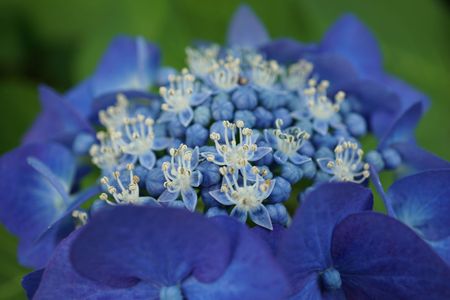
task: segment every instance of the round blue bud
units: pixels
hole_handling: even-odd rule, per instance
[[[281,168],[281,177],[282,177],[292,184],[294,184],[301,180],[303,176],[303,171],[300,167],[295,165],[288,162],[284,164],[283,164]]]
[[[218,121],[221,120],[227,120],[231,121],[233,119],[234,109],[233,103],[230,101],[228,95],[224,93],[220,93],[214,97],[211,106],[211,110],[213,119]]]
[[[277,223],[282,225],[286,227],[289,219],[289,216],[285,206],[283,204],[277,203],[278,204],[268,205],[266,207],[273,223]]]
[[[254,109],[257,105],[258,99],[256,93],[253,88],[247,85],[245,86],[241,86],[234,91],[232,95],[232,101],[236,107],[237,109],[244,110],[250,110]]]
[[[386,169],[394,169],[398,167],[402,162],[402,160],[400,154],[395,150],[391,148],[389,148],[382,150],[382,153],[381,153],[384,160]]]
[[[384,169],[385,165],[384,166],[384,161],[382,155],[377,151],[373,150],[373,151],[368,152],[365,157],[366,162],[373,166],[377,171],[380,171]]]
[[[185,134],[186,129],[180,122],[177,116],[174,119],[169,122],[168,129],[170,136],[176,138],[183,138]]]
[[[287,180],[282,177],[276,177],[275,180],[275,185],[272,192],[268,198],[271,204],[272,203],[277,203],[285,201],[289,199],[292,190],[291,185]]]
[[[165,189],[164,185],[165,179],[163,172],[160,168],[153,168],[150,173],[149,171],[145,179],[145,181],[146,189],[150,196],[154,197],[155,198],[159,197],[161,194]]]
[[[210,191],[212,191],[217,190],[221,188],[221,184],[217,184],[207,187],[202,187],[200,190],[200,194],[203,202],[206,207],[211,207],[222,206],[217,200],[210,195]]]
[[[218,207],[211,207],[206,211],[205,216],[211,218],[209,217],[224,216],[228,216],[228,214],[226,210],[222,208]]]
[[[328,134],[329,135],[314,134],[312,140],[315,145],[318,149],[320,147],[324,147],[333,148],[334,149],[337,144],[338,141],[337,138]]]
[[[279,108],[274,111],[274,116],[275,120],[277,119],[281,119],[283,122],[282,128],[286,128],[290,126],[291,126],[293,119],[292,121],[291,113],[285,108]]]
[[[280,107],[285,105],[287,101],[287,97],[282,97],[278,94],[270,90],[263,90],[259,92],[259,97],[261,105],[265,107],[265,108],[269,110],[273,110]]]
[[[342,103],[341,101],[339,112],[344,115],[345,115],[351,112],[352,108],[351,101],[343,101]],[[349,100],[348,98],[347,100]]]
[[[336,290],[341,288],[342,282],[341,277],[339,271],[335,269],[332,267],[330,267],[320,274],[321,281],[323,286],[326,290],[331,291]]]
[[[235,114],[234,121],[240,120],[244,121],[245,127],[252,128],[254,127],[256,122],[256,118],[252,112],[248,110],[238,110],[240,111],[236,111]]]
[[[201,185],[202,187],[206,187],[217,184],[221,181],[221,176],[219,170],[219,166],[213,163],[207,161],[203,161],[198,165],[197,170],[198,170],[202,173],[203,177]]]
[[[306,140],[302,146],[301,147],[299,152],[304,155],[311,157],[313,157],[315,153],[315,149],[313,145],[310,141]]]
[[[316,152],[314,155],[314,156],[316,159],[323,158],[334,158],[335,155],[334,154],[333,150],[329,149],[331,148],[324,147],[320,147]]]
[[[303,176],[310,179],[314,178],[315,175],[317,170],[316,164],[312,161],[310,161],[305,163],[300,166],[303,171]]]
[[[211,120],[211,113],[210,108],[206,105],[200,105],[202,106],[198,106],[194,111],[194,122],[206,127],[207,126],[208,126]]]
[[[367,125],[365,119],[360,115],[355,113],[351,113],[346,116],[345,121],[347,127],[351,134],[357,137],[364,136],[367,132]]]
[[[165,123],[155,123],[153,126],[153,128],[155,136],[166,136],[167,134],[167,127],[168,123],[164,122]]]
[[[275,120],[273,115],[271,112],[260,106],[254,110],[254,116],[256,117],[256,121],[255,126],[258,128],[269,128],[274,126],[274,122]]]
[[[189,147],[193,148],[196,146],[200,146],[204,145],[207,142],[209,134],[208,130],[199,124],[194,124],[187,128],[186,133],[186,145]]]

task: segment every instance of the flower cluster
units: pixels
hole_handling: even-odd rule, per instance
[[[247,6],[238,9],[230,26],[227,46],[208,44],[187,48],[187,67],[180,71],[160,66],[160,54],[157,47],[141,38],[119,37],[114,40],[92,76],[62,96],[48,87],[40,87],[43,110],[20,147],[4,155],[0,161],[0,184],[5,196],[0,201],[0,220],[20,239],[19,256],[20,263],[38,269],[24,278],[23,285],[30,299],[90,298],[228,299],[379,298],[450,298],[450,238],[449,163],[421,149],[414,141],[413,131],[423,112],[424,98],[404,99],[412,87],[396,85],[381,69],[376,44],[370,32],[352,16],[345,16],[332,27],[319,44],[307,45],[288,39],[270,40],[263,26]],[[388,215],[372,212],[372,193],[366,188],[371,180],[384,201]],[[410,175],[399,180],[385,193],[377,175],[385,170],[391,170],[399,176]],[[361,140],[370,135],[378,137],[379,145],[365,154]],[[86,178],[98,177],[87,189]],[[348,38],[349,31],[358,33]]]

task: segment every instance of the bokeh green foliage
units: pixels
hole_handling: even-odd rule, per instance
[[[92,72],[98,59],[112,37],[118,34],[141,35],[160,45],[164,56],[164,64],[180,67],[184,66],[184,47],[196,40],[211,40],[223,43],[229,18],[240,2],[236,0],[218,1],[133,0],[83,0],[71,1],[49,0],[0,0],[0,154],[19,145],[21,136],[32,121],[39,109],[36,86],[43,82],[61,91],[66,90]],[[317,41],[329,25],[342,13],[353,12],[371,28],[380,42],[387,70],[427,93],[432,98],[432,106],[425,116],[417,131],[419,144],[450,161],[450,123],[448,117],[450,110],[450,27],[449,8],[444,1],[420,0],[399,1],[385,0],[372,1],[348,0],[339,1],[313,0],[297,1],[247,0],[266,25],[272,37],[288,36],[305,41]],[[0,227],[0,299],[21,299],[25,297],[18,282],[26,270],[18,266],[15,255],[17,241]]]

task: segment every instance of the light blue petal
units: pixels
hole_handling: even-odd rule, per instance
[[[172,141],[170,138],[164,137],[155,137],[155,140],[154,138],[152,149],[157,151],[162,150],[164,150],[168,148]]]
[[[182,190],[181,193],[184,204],[188,210],[193,211],[195,210],[197,202],[198,196],[197,198],[197,194],[193,188],[189,188],[186,190]]]
[[[153,151],[148,151],[146,154],[139,156],[139,161],[142,166],[150,170],[151,169],[155,166],[156,161],[156,157]]]
[[[272,151],[272,148],[270,147],[258,147],[256,151],[252,153],[254,154],[252,156],[250,160],[251,161],[256,161],[260,159]]]
[[[191,185],[194,187],[198,187],[201,183],[203,178],[202,173],[198,170],[194,171],[193,171],[191,175]]]
[[[215,159],[213,160],[219,164],[224,164],[224,160],[223,156],[220,155],[216,152],[202,152],[201,155],[203,157],[206,159],[207,157],[211,155],[214,156]]]
[[[271,130],[265,129],[264,131],[264,135],[266,142],[270,144],[271,146],[275,146],[277,144],[277,140],[274,135],[269,131]]]
[[[139,205],[144,205],[149,206],[160,207],[161,205],[157,200],[152,197],[139,197]]]
[[[331,161],[333,161],[333,159],[327,158],[320,158],[316,160],[318,165],[319,165],[320,169],[326,173],[332,175],[333,173],[331,169],[327,167],[327,164]]]
[[[230,214],[230,216],[234,217],[235,218],[240,221],[240,222],[245,223],[247,219],[247,211],[242,209],[237,206],[235,206],[232,210]]]
[[[296,165],[300,165],[307,162],[311,161],[311,158],[303,155],[300,155],[299,153],[295,153],[289,157],[290,161]]]
[[[172,112],[164,111],[163,111],[157,121],[157,123],[162,123],[169,122],[175,119],[176,118],[176,114]]]
[[[286,163],[287,159],[288,161],[288,156],[283,152],[278,150],[274,152],[274,158],[277,163],[282,164]]]
[[[219,190],[221,189],[219,189],[209,192],[209,193],[215,200],[224,205],[234,205],[235,203],[231,201],[229,197],[224,193]]]
[[[192,153],[191,164],[191,169],[195,169],[198,165],[199,161],[199,147],[195,147]]]
[[[268,212],[264,205],[260,204],[255,208],[250,210],[249,212],[250,218],[254,223],[270,230],[272,230],[273,226]]]
[[[315,119],[313,122],[313,126],[314,130],[315,130],[322,135],[326,135],[328,133],[328,129],[329,125],[327,121],[317,120]]]
[[[177,199],[180,193],[178,192],[171,192],[167,190],[166,190],[159,196],[158,201],[161,202],[169,202],[173,201]]]
[[[197,106],[201,104],[206,101],[211,94],[206,92],[201,92],[193,94],[190,100],[190,105],[193,106]]]
[[[191,107],[188,107],[179,113],[178,115],[180,123],[185,127],[187,127],[190,123],[192,120],[194,115],[193,111]]]

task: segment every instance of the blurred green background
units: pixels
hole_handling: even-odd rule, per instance
[[[184,65],[184,47],[196,39],[202,39],[223,42],[230,17],[241,1],[174,1],[149,1],[87,0],[69,1],[47,0],[0,0],[0,154],[19,145],[21,136],[32,121],[39,109],[36,86],[43,82],[61,91],[68,89],[93,71],[98,60],[111,38],[118,34],[141,35],[160,45],[164,56],[164,63],[179,67]],[[343,12],[352,12],[362,19],[373,31],[380,42],[387,70],[427,93],[432,99],[432,108],[425,116],[417,131],[418,139],[423,146],[450,161],[450,121],[450,30],[449,5],[445,1],[420,0],[398,1],[389,0],[367,1],[334,1],[316,0],[294,1],[270,1],[256,0],[248,2],[263,21],[272,37],[288,36],[305,41],[317,41],[330,24]],[[19,280],[28,271],[18,266],[15,257],[17,241],[0,226],[0,299],[25,299]]]

